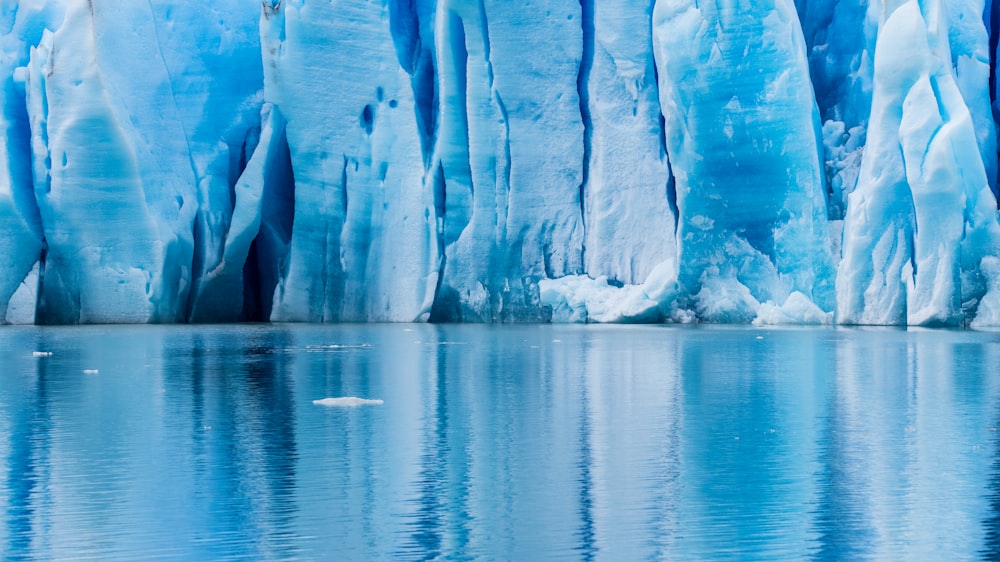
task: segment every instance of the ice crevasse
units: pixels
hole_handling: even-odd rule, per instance
[[[0,6],[0,317],[3,323],[469,321],[827,323],[897,325],[992,326],[1000,324],[1000,222],[997,211],[996,55],[1000,8],[990,0],[764,0],[753,2],[578,0],[331,0],[199,1],[24,0]]]

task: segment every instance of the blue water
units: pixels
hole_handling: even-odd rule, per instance
[[[936,560],[1000,558],[1000,333],[877,329],[765,329],[720,327],[348,325],[344,326],[97,327],[0,329],[0,546],[3,559],[262,559],[377,560],[388,559],[585,560]],[[312,400],[348,396],[384,400],[382,405],[325,408]]]

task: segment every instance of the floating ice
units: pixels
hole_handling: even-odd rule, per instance
[[[328,407],[354,407],[368,405],[381,405],[385,402],[380,399],[366,399],[355,397],[329,397],[322,399],[313,401],[313,404]]]

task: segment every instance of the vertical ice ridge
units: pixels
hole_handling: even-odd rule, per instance
[[[0,35],[0,322],[29,323],[34,321],[37,297],[38,263],[42,255],[43,241],[40,211],[35,196],[33,175],[35,162],[32,156],[32,137],[25,89],[26,69],[32,49],[41,42],[46,28],[57,28],[62,16],[60,5],[38,5],[7,3],[0,10],[0,25],[5,29]]]
[[[921,3],[910,0],[885,15],[878,35],[872,117],[857,190],[850,196],[845,226],[844,257],[838,279],[838,322],[847,323],[934,325],[962,325],[988,290],[978,273],[983,257],[998,252],[1000,229],[995,211],[972,222],[970,210],[996,206],[982,159],[975,119],[961,90],[961,81],[953,65],[947,38],[948,28],[939,20],[947,10],[932,0]],[[900,239],[890,253],[881,240]]]
[[[583,127],[582,166],[582,173],[578,196],[583,230],[587,230],[587,202],[586,193],[588,185],[592,147],[593,123],[590,108],[589,83],[595,55],[595,41],[594,0],[580,0],[582,36],[583,41],[582,56],[577,79],[577,91],[580,101],[580,110]],[[586,236],[581,251],[583,263],[587,263],[586,253],[587,241]]]
[[[182,279],[179,283],[196,287],[203,277],[210,258],[206,256],[208,222],[202,219],[203,209],[206,205],[202,195],[200,175],[194,159],[191,140],[184,122],[178,119],[178,128],[182,135],[183,143],[186,148],[187,161],[195,186],[197,186],[198,210],[195,214],[191,232],[192,250],[185,260],[190,259],[190,266],[185,263],[182,267],[189,268],[187,274],[181,274]],[[172,109],[172,114],[179,115],[180,111],[170,67],[164,54],[159,34],[159,26],[155,24],[154,8],[151,0],[146,1],[150,21],[154,22],[150,39],[166,78],[165,86]],[[172,303],[168,297],[162,299],[163,304],[156,314],[162,322],[170,319],[177,321],[188,319],[198,291],[190,289],[184,297]],[[155,301],[160,299],[150,299]]]
[[[942,39],[947,45],[957,87],[970,114],[988,183],[995,192],[997,183],[997,128],[994,119],[990,91],[991,59],[990,36],[987,22],[982,17],[987,14],[987,4],[992,0],[946,0],[936,8],[940,26],[947,27],[947,37]]]
[[[288,271],[277,287],[272,319],[291,321],[412,321],[423,315],[428,293],[433,293],[438,265],[436,220],[429,220],[434,207],[434,187],[426,183],[433,160],[426,146],[434,127],[434,111],[426,111],[435,95],[424,74],[432,69],[421,28],[430,16],[427,3],[385,5],[357,0],[330,3],[309,1],[282,4],[281,16],[272,13],[261,21],[265,44],[265,100],[275,104],[287,119],[287,136],[295,177],[295,208]]]
[[[271,306],[265,299],[266,294],[273,291],[278,275],[277,267],[281,259],[281,246],[288,241],[281,231],[285,230],[270,216],[275,213],[288,215],[287,192],[291,172],[284,132],[285,122],[276,106],[266,105],[262,110],[262,128],[260,140],[236,183],[234,213],[224,239],[224,250],[218,264],[205,274],[200,298],[194,301],[190,314],[190,322],[212,322],[248,320],[265,318]]]
[[[825,197],[814,127],[814,102],[809,80],[804,41],[791,3],[781,0],[741,10],[719,9],[712,4],[696,7],[691,1],[663,0],[656,3],[653,18],[654,43],[659,73],[661,106],[666,122],[666,139],[677,188],[680,284],[700,318],[712,321],[748,321],[754,318],[761,303],[772,301],[780,306],[793,292],[800,292],[824,310],[832,309],[832,265],[827,237]],[[723,84],[739,84],[741,88],[719,87]]]
[[[583,139],[578,83],[583,43],[579,0],[548,0],[532,8],[532,18],[521,18],[510,4],[483,0],[473,3],[443,2],[438,5],[437,59],[441,65],[441,121],[443,125],[437,149],[444,166],[446,189],[446,262],[433,318],[438,320],[497,321],[537,320],[546,317],[538,302],[537,281],[543,277],[581,271],[580,149]],[[447,101],[457,96],[462,83],[465,91],[464,120]],[[467,160],[471,187],[466,189],[459,163]],[[465,73],[452,69],[455,59],[466,60]],[[461,230],[450,225],[467,224]]]
[[[46,145],[36,142],[36,158],[69,153],[69,157],[51,168],[51,189],[38,197],[48,246],[37,320],[43,323],[112,322],[147,322],[155,319],[148,271],[155,271],[157,255],[142,259],[141,247],[155,239],[154,229],[149,227],[148,210],[137,175],[136,157],[106,95],[105,80],[97,65],[77,64],[76,57],[96,59],[94,17],[88,8],[71,10],[63,27],[43,41],[43,48],[34,51],[28,73],[29,106],[34,115],[45,114]],[[105,205],[104,195],[116,195],[118,205]]]

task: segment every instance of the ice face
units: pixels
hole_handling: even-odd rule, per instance
[[[140,5],[94,2],[67,2],[65,17],[39,39],[25,70],[24,101],[29,116],[34,190],[47,249],[39,278],[38,321],[46,323],[186,321],[191,287],[217,259],[232,208],[228,193],[241,164],[240,153],[248,129],[259,121],[261,75],[256,18],[216,2],[215,10],[190,2],[153,2]]]
[[[37,297],[25,301],[24,294],[37,294],[37,274],[31,275],[41,256],[43,235],[38,205],[34,197],[29,140],[31,135],[24,90],[25,70],[31,47],[40,43],[44,29],[56,26],[63,16],[61,4],[36,1],[25,1],[0,5],[0,114],[0,129],[4,133],[0,142],[0,322],[29,323],[34,322]],[[11,305],[19,309],[16,313],[8,309]]]
[[[663,143],[656,71],[653,53],[651,16],[652,4],[597,0],[590,6],[583,2],[584,51],[578,81],[585,127],[583,200],[585,232],[585,268],[591,278],[605,277],[624,284],[642,284],[659,264],[675,257],[676,200],[665,147]]]
[[[547,17],[523,17],[524,7],[501,1],[470,2],[443,0],[437,7],[435,51],[439,67],[441,111],[437,147],[443,191],[439,204],[445,260],[433,315],[434,319],[477,321],[543,319],[547,316],[538,301],[537,281],[582,272],[584,231],[581,209],[584,131],[577,85],[584,42],[580,2],[547,0],[532,7],[530,13]]]
[[[677,184],[679,286],[701,318],[712,321],[751,321],[761,302],[783,303],[794,290],[805,295],[825,311],[833,308],[833,267],[829,250],[825,196],[819,158],[818,116],[809,78],[805,47],[793,5],[784,1],[754,3],[752,8],[735,10],[683,0],[658,0],[653,15],[653,35],[659,76],[661,108],[665,119],[665,139]]]
[[[879,30],[875,61],[875,83],[869,132],[857,188],[850,196],[844,228],[844,256],[838,278],[838,321],[844,323],[879,324],[960,324],[987,290],[979,274],[982,257],[997,254],[1000,230],[996,215],[996,201],[990,190],[977,139],[975,123],[958,86],[949,51],[947,32],[938,22],[947,6],[942,3],[909,1],[887,11]]]
[[[430,26],[429,15],[394,2],[389,6],[357,0],[336,2],[290,1],[265,6],[261,23],[265,62],[265,98],[276,106],[287,119],[286,135],[294,174],[294,218],[286,265],[279,273],[271,318],[278,321],[414,321],[428,318],[440,262],[434,199],[434,175],[428,166],[427,143],[433,88],[429,49],[422,34]]]
[[[993,325],[1000,322],[1000,232],[996,196],[996,126],[992,111],[997,9],[981,0],[861,2],[771,0],[740,5],[671,0],[651,2],[542,0],[526,6],[492,0],[332,1],[155,0],[131,4],[98,0],[25,0],[0,6],[0,322],[437,321],[729,322]]]

